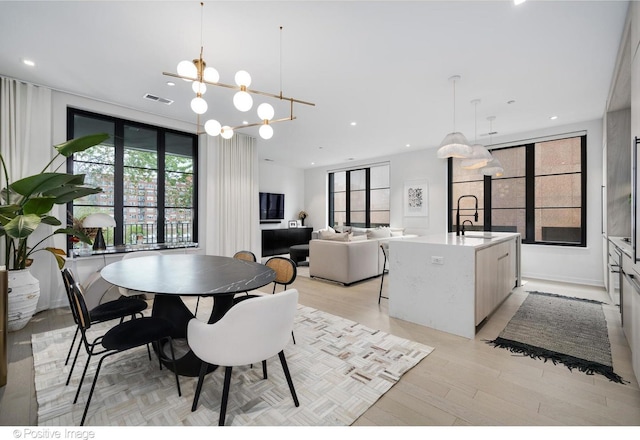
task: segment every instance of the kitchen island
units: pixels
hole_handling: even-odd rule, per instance
[[[453,233],[426,236],[389,242],[389,316],[472,339],[475,337],[476,329],[506,298],[515,286],[521,285],[520,257],[521,253],[521,238],[519,233],[506,233],[469,231],[464,235],[457,236]]]

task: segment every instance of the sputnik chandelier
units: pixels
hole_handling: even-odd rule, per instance
[[[288,117],[274,119],[275,111],[272,105],[266,102],[259,105],[257,111],[260,122],[244,124],[237,126],[222,125],[218,120],[210,119],[204,123],[204,128],[207,134],[214,136],[219,135],[226,139],[231,139],[236,129],[259,126],[259,134],[264,139],[270,139],[273,135],[271,124],[278,122],[289,121],[296,119],[293,112],[294,103],[316,106],[314,103],[284,96],[281,89],[279,94],[264,92],[248,88],[251,83],[251,75],[242,69],[235,74],[235,80],[236,86],[219,82],[220,75],[215,68],[207,66],[203,58],[202,29],[202,15],[204,3],[200,1],[201,11],[201,44],[199,58],[190,61],[184,60],[177,64],[177,73],[163,72],[163,75],[179,78],[192,83],[192,90],[196,95],[191,102],[191,108],[198,116],[198,127],[200,116],[207,112],[208,104],[202,96],[206,93],[208,85],[221,87],[236,90],[233,98],[233,102],[236,109],[242,112],[249,111],[253,106],[253,100],[252,95],[258,95],[290,102],[290,113]]]

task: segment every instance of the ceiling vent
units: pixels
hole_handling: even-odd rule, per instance
[[[168,105],[171,105],[174,101],[169,99],[156,96],[149,93],[146,93],[142,98],[161,103]]]

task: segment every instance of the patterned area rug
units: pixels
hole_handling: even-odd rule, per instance
[[[615,382],[624,383],[623,379],[613,371],[611,351],[606,321],[601,302],[586,299],[574,298],[548,293],[531,291],[514,316],[496,339],[487,342],[496,346],[537,359],[551,360],[554,364],[562,363],[571,370],[575,368],[590,375],[600,374]]]
[[[259,365],[234,368],[226,419],[226,425],[346,426],[351,424],[399,380],[401,376],[429,354],[433,348],[366,327],[357,323],[300,305],[294,328],[296,344],[290,343],[284,350],[300,402],[300,407],[295,408],[277,356],[268,361],[269,380],[262,380],[262,371]],[[159,370],[156,356],[149,361],[146,349],[140,348],[112,357],[102,368],[85,425],[195,425],[200,426],[217,425],[224,371],[219,369],[209,374],[204,383],[197,411],[190,412],[197,378],[181,377],[182,397],[178,397],[173,374],[167,369]],[[63,364],[75,327],[67,328],[33,335],[32,340],[39,425],[77,425],[80,421],[98,358],[92,360],[78,403],[72,403],[86,355],[80,358],[70,385],[64,386],[69,369]]]

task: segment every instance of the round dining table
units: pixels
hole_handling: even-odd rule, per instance
[[[128,259],[109,264],[101,270],[101,276],[109,283],[132,290],[155,294],[151,315],[164,318],[172,322],[175,329],[173,336],[174,340],[186,339],[188,322],[195,317],[182,300],[182,296],[213,296],[213,308],[207,323],[217,322],[233,305],[235,294],[257,289],[270,283],[275,279],[275,272],[270,268],[262,264],[228,257],[192,254],[167,254]],[[201,362],[189,348],[176,361],[176,368],[179,374],[186,376],[198,376]],[[162,355],[161,359],[168,368],[173,368],[166,356]]]

